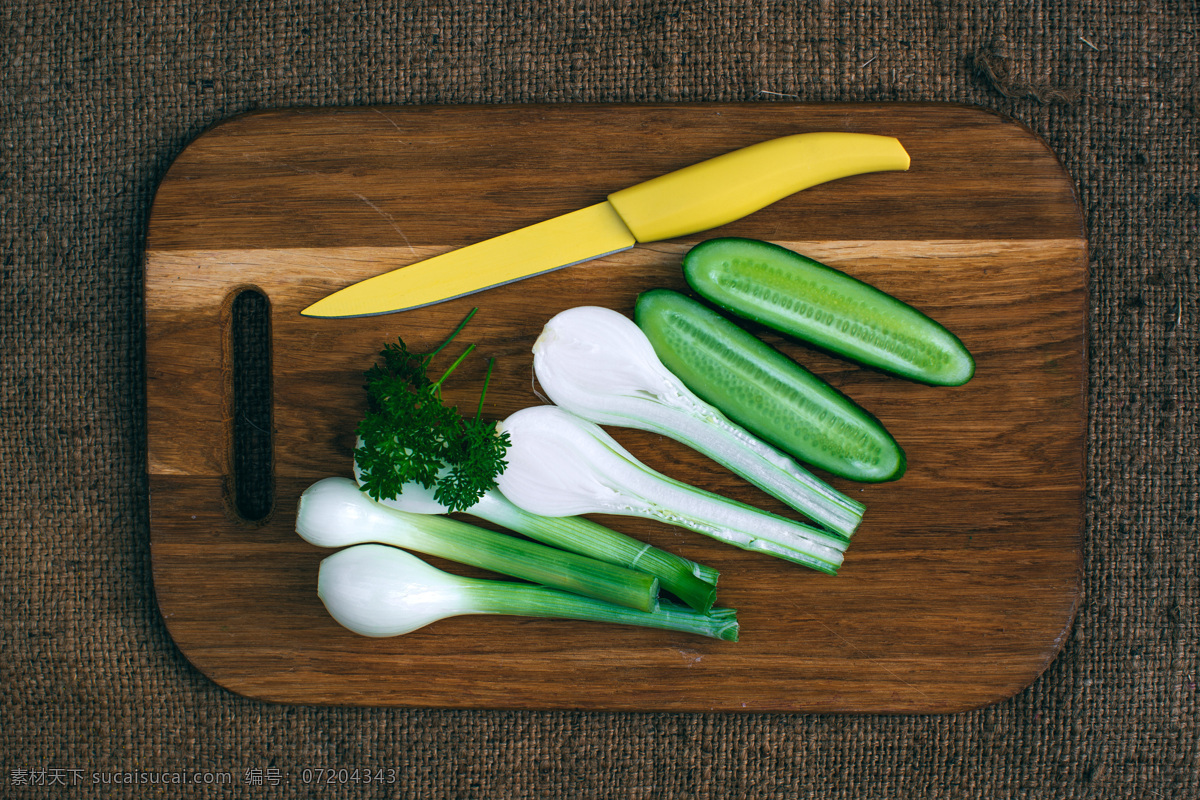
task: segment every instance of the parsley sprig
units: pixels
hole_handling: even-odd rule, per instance
[[[490,359],[475,418],[464,418],[456,407],[443,403],[441,385],[475,348],[473,343],[434,381],[428,375],[431,362],[460,333],[477,309],[473,309],[445,341],[429,354],[412,353],[401,338],[379,353],[383,361],[364,372],[368,409],[356,432],[361,441],[354,453],[363,490],[376,500],[399,497],[406,483],[415,482],[427,488],[435,487],[435,499],[452,511],[464,510],[474,505],[485,492],[495,486],[495,479],[504,469],[509,435],[496,432],[496,422],[482,420],[482,409],[494,362]]]

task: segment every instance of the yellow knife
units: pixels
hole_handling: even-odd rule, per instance
[[[373,277],[333,293],[302,311],[306,316],[334,318],[376,315],[426,306],[625,250],[640,242],[658,241],[697,233],[739,219],[802,189],[843,177],[870,172],[907,170],[910,158],[901,144],[892,137],[844,132],[819,132],[793,135],[761,142],[684,168],[613,193],[606,201]]]

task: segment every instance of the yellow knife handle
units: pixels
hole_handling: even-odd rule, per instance
[[[727,153],[616,192],[607,198],[639,242],[657,241],[700,232],[734,221],[800,190],[835,179],[868,172],[907,170],[911,159],[899,141],[891,137],[847,132],[819,132],[799,134],[770,140]]]

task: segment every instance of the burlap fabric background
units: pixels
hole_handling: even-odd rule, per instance
[[[1095,3],[934,2],[567,2],[544,4],[465,2],[45,2],[10,0],[0,6],[0,333],[3,490],[0,502],[3,691],[0,797],[294,797],[529,798],[1184,798],[1200,796],[1197,683],[1200,546],[1197,542],[1198,352],[1198,8],[1195,2]],[[1061,655],[1030,689],[997,706],[949,717],[504,713],[276,707],[236,697],[211,684],[179,655],[158,618],[149,569],[142,396],[141,256],[150,203],[157,183],[181,148],[208,126],[243,110],[278,106],[511,102],[775,101],[779,100],[952,100],[978,104],[1018,118],[1047,140],[1076,180],[1091,236],[1090,429],[1084,595],[1076,625]],[[173,788],[92,786],[92,772],[227,771],[232,784]],[[394,768],[398,783],[317,791],[300,780],[303,767]]]

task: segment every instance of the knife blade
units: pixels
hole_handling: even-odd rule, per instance
[[[610,194],[606,201],[368,278],[329,295],[300,312],[309,317],[344,318],[392,313],[434,304],[629,249],[639,243],[664,240],[697,233],[732,222],[796,192],[824,182],[863,173],[909,169],[910,159],[902,145],[892,137],[860,133],[814,132],[771,139],[694,164]]]

